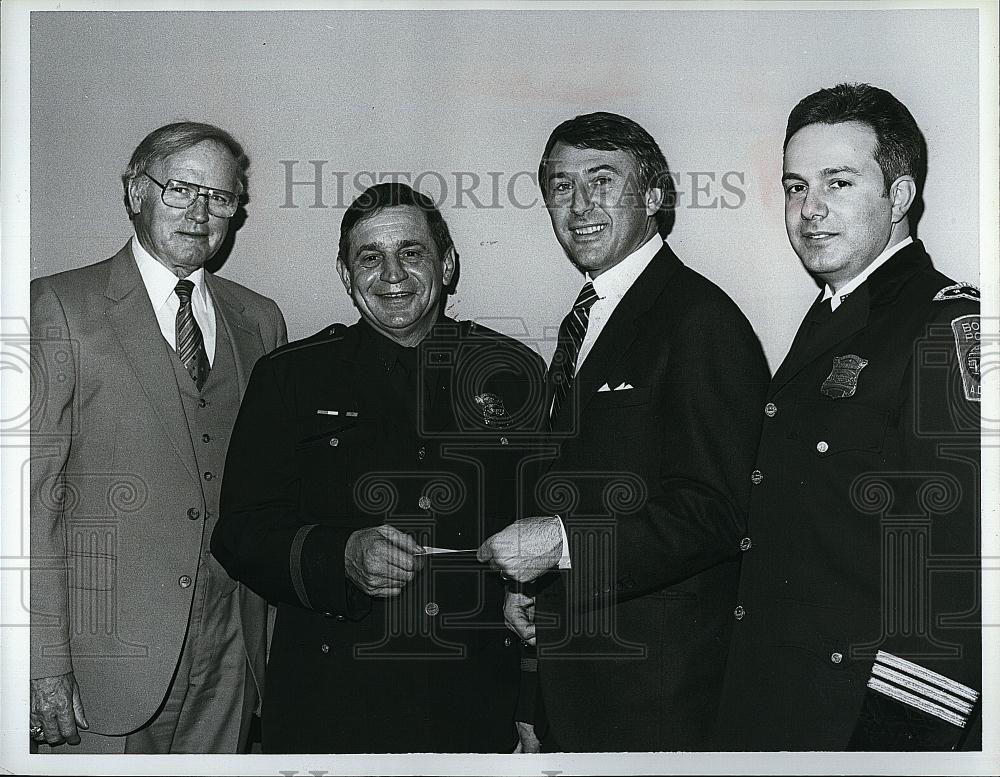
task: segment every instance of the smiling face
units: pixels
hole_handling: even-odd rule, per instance
[[[805,126],[791,137],[785,149],[783,175],[786,229],[791,245],[809,272],[823,280],[836,290],[854,278],[873,262],[886,247],[902,240],[909,233],[905,215],[917,191],[912,176],[901,176],[886,190],[882,171],[874,156],[876,134],[866,125],[855,121],[834,124],[816,123]]]
[[[640,183],[638,167],[632,155],[626,151],[579,148],[559,142],[553,148],[546,162],[547,187],[546,203],[556,237],[574,264],[594,277],[616,265],[650,239],[657,231],[655,216],[662,200],[661,189],[645,189]]]
[[[455,267],[454,249],[449,249],[442,257],[424,214],[418,207],[406,205],[385,208],[355,224],[350,231],[347,264],[338,258],[338,271],[345,286],[366,321],[385,336],[405,346],[415,346],[428,334],[436,321],[443,287],[450,283]]]
[[[199,197],[187,208],[169,207],[162,202],[160,187],[142,174],[131,181],[128,188],[130,206],[133,213],[133,223],[138,240],[146,251],[180,278],[184,278],[205,264],[218,250],[228,231],[229,219],[215,217],[208,212],[205,197]],[[226,147],[214,141],[204,141],[153,163],[146,172],[163,184],[172,179],[231,192],[240,192],[239,169],[235,159]]]

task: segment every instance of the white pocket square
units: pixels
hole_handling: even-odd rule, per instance
[[[618,391],[630,390],[635,389],[633,385],[627,382],[623,382],[613,390]]]
[[[598,390],[598,392],[609,392],[612,390],[609,385],[605,382]]]

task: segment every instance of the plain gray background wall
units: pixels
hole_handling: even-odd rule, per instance
[[[633,117],[657,138],[679,183],[679,206],[671,244],[682,260],[726,289],[748,315],[775,370],[816,290],[787,243],[782,216],[781,146],[787,113],[805,94],[842,81],[866,81],[888,89],[908,105],[928,139],[930,162],[920,234],[940,270],[960,280],[979,283],[978,27],[976,10],[871,10],[825,11],[680,11],[668,10],[176,12],[34,12],[31,19],[31,276],[35,277],[91,263],[114,254],[130,235],[119,177],[132,150],[150,130],[181,118],[217,123],[240,138],[252,160],[248,216],[220,273],[276,299],[286,315],[291,339],[308,336],[332,321],[357,319],[333,267],[342,210],[377,174],[408,173],[443,207],[461,256],[461,281],[448,309],[459,318],[474,318],[533,342],[550,358],[556,328],[582,283],[555,240],[532,180],[547,135],[558,122],[580,113],[604,109]],[[285,182],[314,178],[313,160],[322,160],[323,206],[316,209],[314,188]]]

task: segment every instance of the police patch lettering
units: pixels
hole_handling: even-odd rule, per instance
[[[954,319],[951,323],[956,345],[957,356],[962,377],[964,394],[967,400],[974,401],[981,401],[980,372],[980,317],[976,314],[970,314]]]
[[[480,408],[483,414],[484,424],[489,427],[502,428],[509,426],[511,422],[501,397],[494,393],[486,393],[479,394],[474,397],[476,403]]]
[[[834,357],[832,371],[822,384],[820,389],[821,393],[835,399],[850,397],[854,395],[857,388],[858,378],[861,370],[869,364],[868,360],[854,354],[848,354]]]
[[[960,283],[945,287],[936,293],[932,301],[947,301],[962,298],[968,299],[976,302],[980,302],[980,291],[976,286],[964,283]]]

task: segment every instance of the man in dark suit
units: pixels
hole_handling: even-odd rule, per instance
[[[543,154],[538,176],[557,239],[587,280],[563,326],[548,377],[548,411],[559,454],[535,491],[538,508],[548,514],[519,520],[486,541],[479,552],[515,583],[532,581],[550,569],[560,569],[539,579],[536,599],[530,589],[512,592],[506,603],[507,617],[523,639],[537,641],[538,678],[549,723],[543,748],[577,751],[650,751],[700,748],[715,714],[731,627],[738,561],[744,534],[751,457],[760,429],[760,406],[769,374],[758,340],[742,313],[723,291],[682,263],[663,240],[671,221],[669,172],[662,153],[650,135],[629,118],[598,112],[569,120],[553,130]],[[537,633],[529,619],[535,606]]]
[[[225,470],[221,519],[211,547],[228,571],[278,606],[262,719],[264,752],[511,752],[516,742],[514,719],[520,652],[502,619],[503,580],[475,559],[474,551],[511,511],[522,514],[519,474],[541,422],[544,364],[527,346],[474,323],[455,321],[443,315],[444,291],[454,280],[458,258],[445,220],[431,201],[405,184],[371,186],[343,214],[337,269],[362,318],[351,326],[338,324],[272,354],[257,364],[236,423]]]
[[[136,236],[111,259],[31,282],[32,374],[31,551],[31,737],[54,752],[240,752],[244,747],[263,681],[266,606],[263,600],[230,579],[207,551],[218,510],[219,485],[229,434],[251,369],[257,358],[286,341],[284,319],[274,302],[235,283],[205,272],[204,265],[221,246],[245,189],[246,155],[229,133],[210,125],[182,121],[154,131],[136,148],[122,181]]]
[[[979,291],[936,272],[921,242],[911,237],[911,219],[926,173],[925,139],[909,111],[890,93],[866,84],[842,84],[805,97],[789,115],[784,146],[785,221],[790,242],[805,267],[824,288],[806,316],[761,408],[766,422],[754,466],[749,534],[753,549],[744,555],[733,644],[722,709],[720,748],[760,750],[940,750],[979,747],[977,701],[980,685],[979,484]]]

